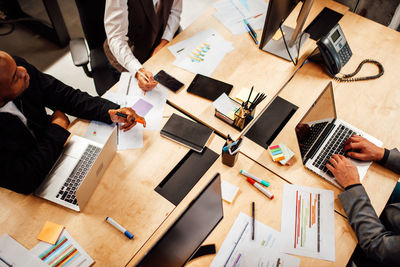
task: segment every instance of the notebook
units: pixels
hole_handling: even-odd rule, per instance
[[[199,123],[190,120],[173,113],[170,118],[160,132],[161,135],[172,140],[177,142],[190,148],[197,152],[201,153],[205,146],[205,145],[213,132],[211,129]]]
[[[228,96],[231,91],[233,87],[233,85],[199,74],[197,74],[189,86],[187,90],[187,92],[203,97],[212,101],[215,101],[221,94],[226,93]]]

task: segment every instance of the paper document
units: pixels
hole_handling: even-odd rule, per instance
[[[30,251],[34,254],[45,263],[51,266],[78,266],[83,267],[92,265],[94,261],[84,250],[71,236],[68,232],[64,229],[59,239],[55,245],[52,245],[45,242],[41,242],[34,247]]]
[[[334,196],[333,191],[301,186],[284,184],[284,188],[282,208],[281,229],[283,241],[282,252],[332,261],[335,261],[335,241],[334,218]]]
[[[298,266],[300,261],[300,260],[295,257],[281,253],[280,250],[281,245],[279,232],[255,220],[255,236],[254,240],[251,239],[252,233],[252,218],[243,213],[240,213],[210,266],[216,267],[225,266],[272,266],[276,267],[279,259],[279,266]],[[286,261],[286,265],[282,263]]]
[[[196,74],[201,74],[205,76],[211,76],[214,71],[225,56],[226,54],[234,49],[232,43],[227,41],[213,29],[209,29],[199,33],[183,41],[168,47],[171,52],[176,58],[173,64],[179,67]]]
[[[230,30],[232,34],[242,34],[247,32],[247,30],[243,19],[246,19],[251,26],[255,30],[259,30],[263,28],[265,20],[265,16],[267,9],[268,4],[263,0],[222,0],[215,3],[214,4],[216,11],[214,15],[222,24]]]
[[[0,239],[0,266],[4,266],[9,267],[11,266],[16,267],[23,267],[27,266],[32,267],[47,267],[47,265],[38,258],[32,253],[7,234],[4,234]]]

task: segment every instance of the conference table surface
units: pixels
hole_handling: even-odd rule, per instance
[[[258,92],[267,94],[267,98],[257,106],[255,114],[257,116],[261,111],[272,99],[282,86],[292,75],[296,68],[292,63],[260,50],[247,33],[238,35],[234,35],[212,15],[215,11],[214,7],[210,7],[190,25],[172,40],[170,46],[193,36],[197,33],[211,28],[216,30],[223,38],[233,44],[234,50],[226,54],[216,69],[212,74],[211,77],[233,85],[230,95],[233,99],[243,88],[250,88],[254,85],[254,92]],[[195,76],[195,74],[173,65],[175,58],[169,50],[164,48],[148,60],[143,66],[155,74],[162,69],[176,78],[185,84],[184,88],[180,90],[176,93],[170,92],[168,98],[169,103],[183,112],[192,116],[225,137],[229,135],[235,139],[240,135],[241,131],[237,130],[214,115],[215,111],[212,101],[187,92],[188,87]],[[307,26],[317,15],[324,7],[328,7],[340,13],[344,14],[349,8],[331,0],[315,0],[305,25]],[[304,56],[311,52],[313,48],[314,41],[309,40],[302,49],[300,62],[304,60]],[[286,24],[294,27],[296,17],[302,5],[298,5],[288,18]],[[258,36],[261,36],[261,30],[258,30]]]
[[[33,195],[22,195],[0,187],[0,236],[7,233],[29,250],[40,241],[36,238],[46,221],[57,223],[65,226],[65,228],[80,245],[95,261],[97,266],[121,266],[125,265],[169,215],[174,210],[175,206],[154,190],[164,178],[189,151],[189,149],[175,142],[160,136],[159,131],[145,130],[143,134],[143,148],[118,151],[100,181],[84,210],[78,213]],[[108,215],[134,234],[134,238],[130,240],[104,220]],[[71,132],[78,135],[84,135],[88,125],[88,121],[76,120],[70,127]],[[224,140],[213,134],[206,146],[218,153],[223,145]],[[163,121],[163,125],[173,113],[182,114],[166,104]]]
[[[382,63],[385,69],[384,75],[380,78],[375,80],[346,83],[339,83],[331,79],[317,64],[311,63],[305,64],[279,95],[283,98],[300,107],[282,130],[271,145],[285,143],[295,154],[291,166],[282,166],[278,163],[273,162],[267,150],[245,137],[242,152],[291,183],[305,185],[333,190],[335,194],[335,209],[345,216],[345,213],[336,195],[340,194],[342,190],[330,184],[303,166],[295,132],[295,127],[311,106],[328,83],[332,81],[333,85],[337,116],[347,122],[382,141],[385,147],[390,149],[398,146],[399,139],[396,134],[400,129],[400,125],[394,123],[400,115],[400,92],[397,80],[399,68],[397,63],[400,59],[400,33],[348,11],[339,22],[354,55],[340,73],[351,73],[361,61],[367,58],[374,59]],[[381,213],[398,179],[398,175],[373,162],[362,182],[377,213]],[[378,70],[375,66],[365,65],[358,77],[376,74]]]
[[[243,154],[239,154],[239,158],[233,168],[222,164],[221,157],[217,160],[196,185],[190,193],[157,230],[148,241],[129,263],[128,266],[135,266],[145,254],[169,228],[195,197],[208,183],[213,178],[216,173],[220,174],[221,179],[226,181],[238,187],[239,191],[231,204],[223,200],[223,209],[224,217],[203,243],[203,245],[210,244],[215,244],[217,253],[235,221],[241,211],[251,217],[251,202],[255,201],[255,215],[257,220],[266,225],[280,232],[281,227],[282,213],[283,187],[287,182]],[[295,256],[300,258],[300,266],[345,266],[347,263],[357,243],[357,240],[346,218],[334,211],[335,229],[335,262],[300,256]],[[267,179],[270,184],[269,191],[275,195],[273,199],[268,198],[247,182],[245,177],[239,173],[243,169],[261,178]],[[186,266],[209,266],[216,254],[199,257],[189,262]]]

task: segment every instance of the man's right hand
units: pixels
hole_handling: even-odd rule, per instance
[[[70,122],[67,116],[62,112],[58,110],[57,110],[52,114],[51,119],[51,123],[52,123],[56,124],[65,129],[67,129],[70,123]]]
[[[148,71],[143,68],[141,68],[135,75],[135,76],[138,80],[138,84],[139,86],[144,92],[152,90],[158,83],[159,82],[155,81],[153,76],[151,72]],[[148,78],[148,80],[141,75],[142,74]],[[141,74],[139,74],[139,72],[140,70]]]
[[[379,147],[369,141],[363,137],[356,135],[351,136],[345,143],[343,149],[349,157],[360,160],[365,161],[378,161],[382,159],[384,155],[384,148]]]

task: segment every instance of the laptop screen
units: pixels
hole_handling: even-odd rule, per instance
[[[220,175],[216,174],[209,184],[205,187],[199,195],[191,202],[183,213],[141,260],[136,266],[183,266],[197,250],[203,242],[223,217],[223,211],[221,193],[221,186]]]
[[[295,130],[299,145],[302,158],[304,164],[305,162],[307,153],[309,152],[313,145],[318,139],[328,124],[336,119],[336,112],[333,92],[332,83],[330,82],[323,91],[302,119],[297,125]]]

